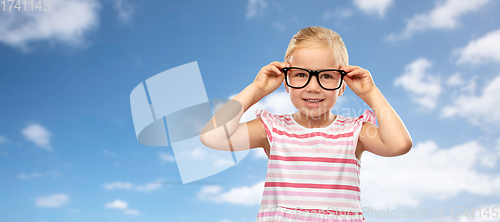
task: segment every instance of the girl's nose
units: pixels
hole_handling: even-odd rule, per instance
[[[317,80],[316,76],[312,76],[309,82],[306,87],[307,89],[307,91],[315,92],[319,92],[321,87],[318,82],[318,78]]]

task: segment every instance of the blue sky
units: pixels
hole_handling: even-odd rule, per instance
[[[260,0],[238,1],[206,1],[50,0],[50,11],[0,11],[0,177],[0,215],[2,221],[210,221],[221,222],[254,221],[257,215],[266,173],[266,158],[263,149],[252,150],[242,162],[222,172],[183,186],[171,147],[148,147],[137,142],[132,120],[129,96],[135,86],[158,73],[197,60],[209,99],[231,98],[252,82],[260,68],[274,61],[282,61],[290,39],[299,30],[308,26],[320,26],[332,29],[342,36],[349,52],[350,63],[368,69],[382,92],[404,121],[413,139],[413,149],[404,156],[387,158],[365,153],[362,158],[361,185],[363,206],[375,210],[393,210],[401,216],[405,210],[428,210],[428,217],[407,219],[411,221],[494,221],[477,218],[478,208],[499,211],[500,177],[500,118],[496,111],[500,109],[500,14],[500,2],[491,0],[466,1],[452,0],[431,1],[369,0],[337,1],[282,1]],[[277,112],[294,111],[283,88],[281,87],[249,110],[245,118],[253,118],[255,107]],[[335,105],[342,115],[354,117],[369,107],[349,89]],[[457,217],[458,207],[476,208],[476,218]],[[364,216],[369,221],[399,221],[401,218],[377,218],[369,213]],[[443,208],[444,218],[433,218],[433,209]]]

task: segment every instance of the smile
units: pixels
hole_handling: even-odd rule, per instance
[[[316,102],[316,104],[321,102],[325,99],[302,99],[308,103],[312,103],[315,104]]]

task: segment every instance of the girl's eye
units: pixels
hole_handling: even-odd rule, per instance
[[[321,76],[323,79],[329,79],[333,78],[331,75],[325,74]]]
[[[299,73],[295,75],[298,77],[307,77],[307,75],[303,73]]]

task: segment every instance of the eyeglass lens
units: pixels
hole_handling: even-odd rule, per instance
[[[333,89],[339,87],[341,80],[341,72],[337,71],[323,71],[318,74],[319,78],[319,81],[322,86],[327,89]],[[293,87],[304,87],[307,83],[310,74],[307,71],[299,69],[291,69],[287,71],[287,76],[286,74],[287,80],[289,85]],[[315,80],[311,80],[309,81],[313,81]]]

